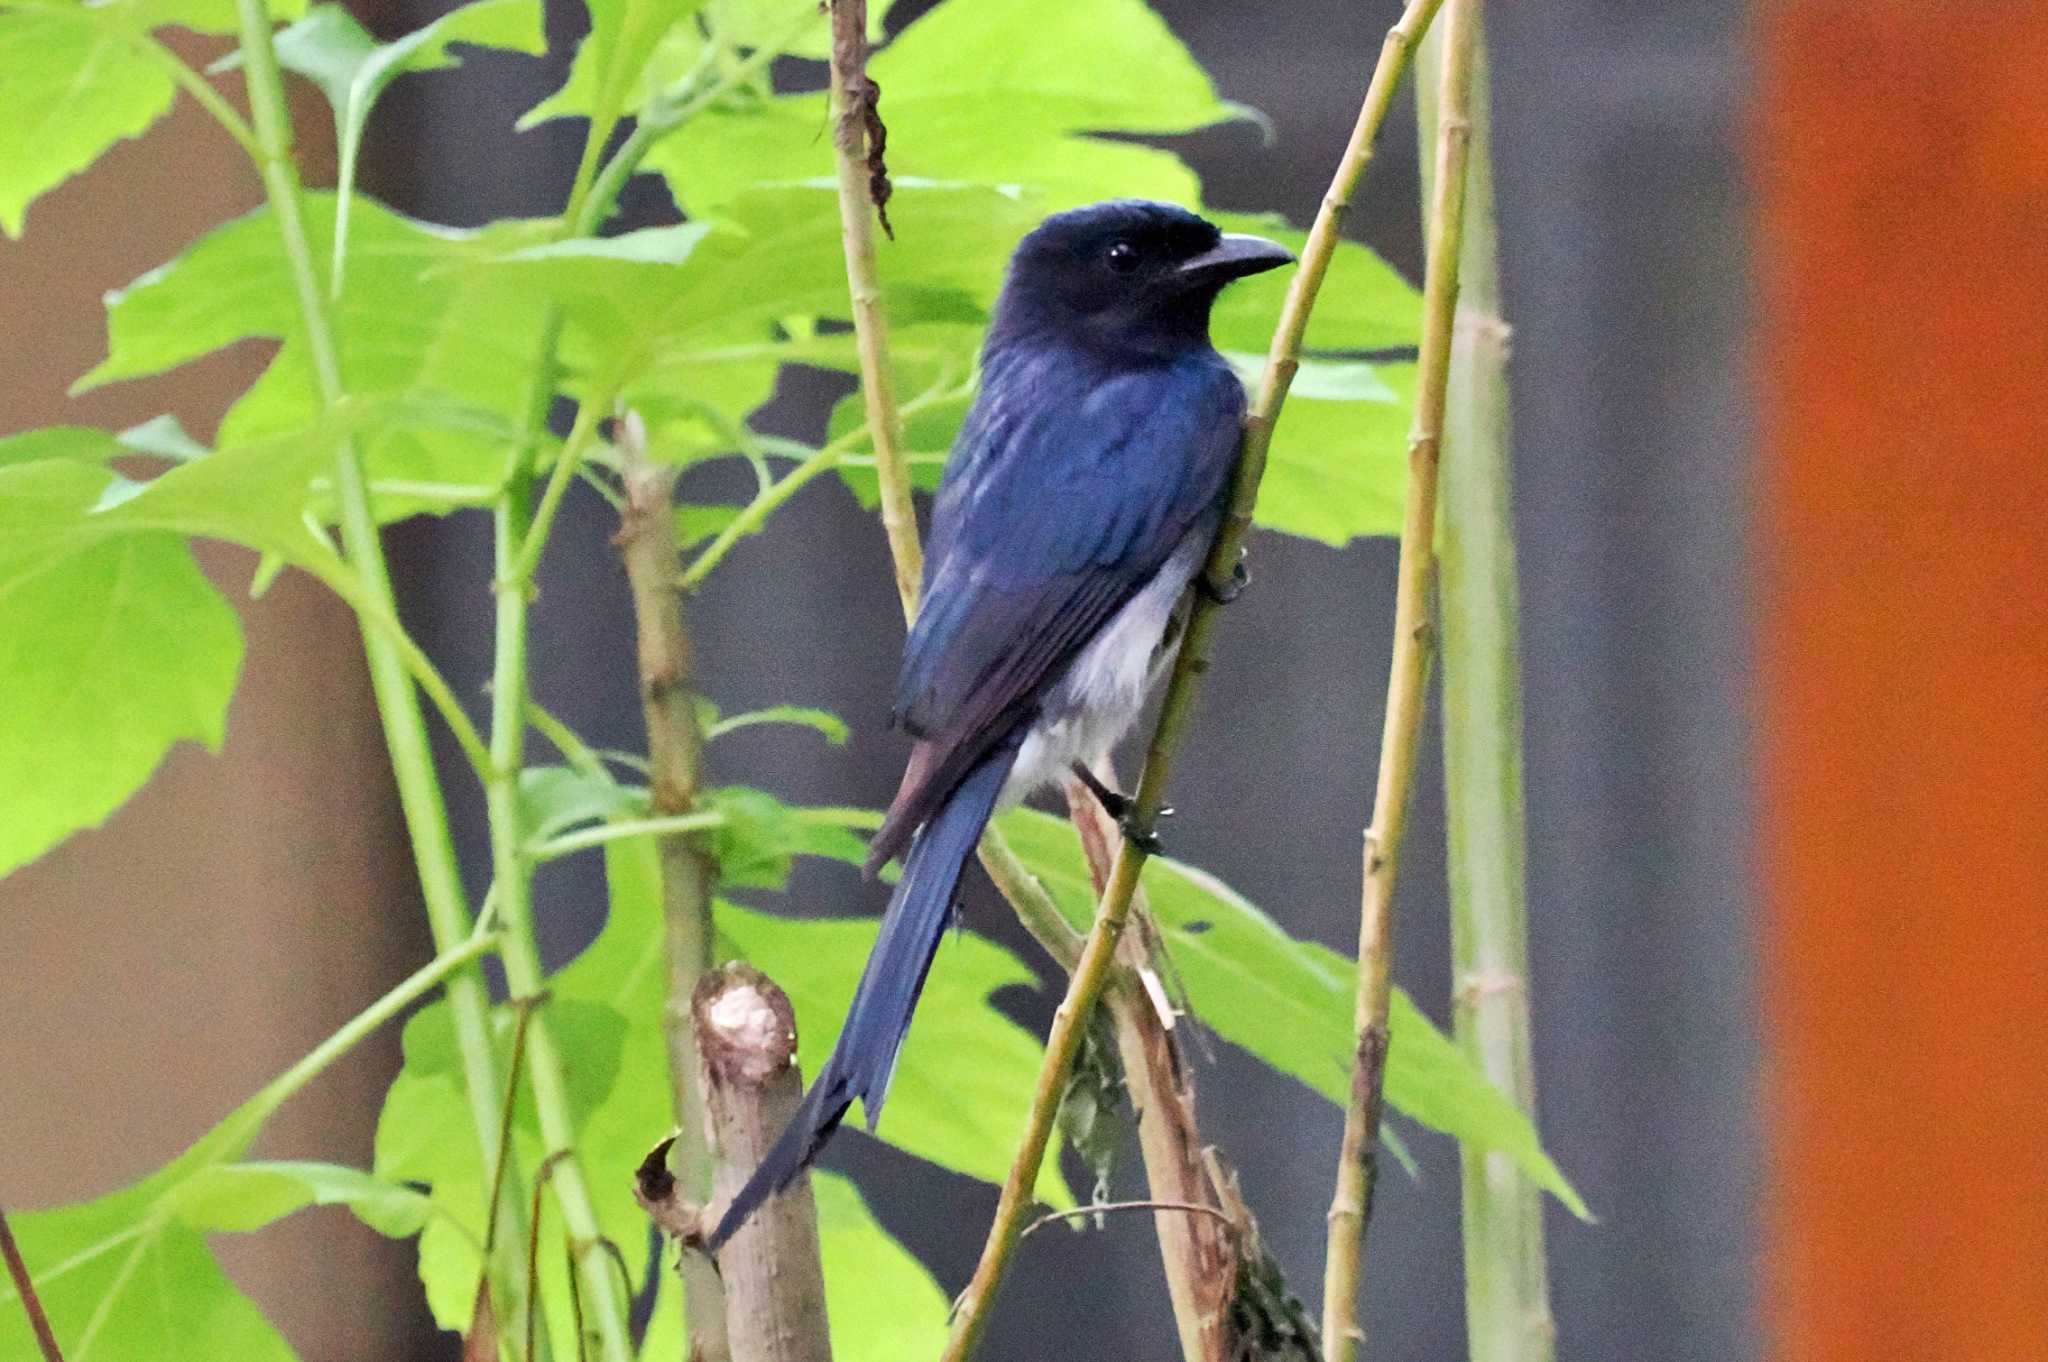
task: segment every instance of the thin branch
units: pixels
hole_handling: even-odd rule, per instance
[[[1456,455],[1442,467],[1438,583],[1454,1036],[1469,1058],[1533,1119],[1535,1100],[1528,980],[1522,732],[1508,397],[1509,332],[1501,313],[1490,148],[1484,34],[1476,42],[1470,97],[1472,135],[1467,169],[1459,289],[1444,421],[1444,442]],[[1549,1362],[1556,1349],[1549,1295],[1541,1192],[1527,1176],[1484,1150],[1460,1149],[1468,1352],[1473,1362]],[[1420,88],[1419,123],[1424,149],[1434,145],[1436,102],[1427,86]]]
[[[1231,1362],[1243,1352],[1232,1320],[1240,1273],[1239,1246],[1251,1215],[1238,1224],[1223,1208],[1223,1198],[1211,1178],[1197,1122],[1192,1074],[1179,1047],[1168,1005],[1145,984],[1161,969],[1156,934],[1141,889],[1131,908],[1136,928],[1120,942],[1121,965],[1114,971],[1103,1000],[1111,1018],[1130,1101],[1136,1112],[1140,1150],[1153,1199],[1168,1205],[1192,1204],[1214,1213],[1215,1221],[1163,1213],[1155,1224],[1183,1357],[1189,1362]],[[1076,779],[1067,784],[1068,813],[1080,837],[1098,898],[1108,885],[1121,833],[1093,794]],[[1114,778],[1106,753],[1093,764],[1099,774]]]
[[[711,895],[717,869],[696,829],[678,825],[705,815],[694,810],[700,783],[703,740],[692,690],[693,652],[675,583],[680,568],[672,500],[678,470],[648,457],[644,423],[630,411],[617,422],[615,441],[626,496],[615,541],[628,579],[636,619],[638,683],[650,755],[650,822],[669,822],[658,834],[668,978],[665,1020],[672,1102],[679,1133],[673,1147],[673,1170],[683,1195],[702,1202],[710,1194],[712,1168],[691,1002],[713,958]],[[689,1356],[695,1362],[721,1362],[733,1356],[726,1329],[726,1293],[713,1263],[694,1253],[682,1259]]]
[[[6,1267],[29,1319],[31,1327],[45,1362],[64,1362],[63,1356],[10,1227],[4,1210],[0,1210],[0,1256],[4,1256]]]
[[[897,588],[906,616],[913,615],[923,568],[909,477],[901,446],[902,431],[888,355],[882,291],[876,269],[868,128],[878,93],[867,75],[867,0],[832,0],[831,81],[838,192],[844,248],[868,429],[873,437],[880,493],[881,517],[889,543]]]
[[[1119,1202],[1097,1203],[1043,1213],[1020,1232],[1019,1239],[1028,1238],[1036,1231],[1050,1224],[1066,1220],[1083,1219],[1093,1216],[1144,1210],[1213,1217],[1227,1228],[1233,1227],[1227,1213],[1216,1207],[1197,1203],[1156,1200],[1128,1200]]]
[[[604,407],[597,401],[586,399],[580,407],[569,435],[565,440],[539,502],[525,524],[514,556],[502,564],[500,570],[503,583],[522,583],[522,589],[529,590],[561,502],[596,436]]]
[[[487,1218],[484,1245],[486,1257],[497,1240],[500,1208],[502,1204],[506,1173],[510,1164],[517,1089],[522,1069],[530,1027],[536,1010],[546,999],[538,995],[514,999],[516,1020],[508,1074],[507,1093],[501,1117],[498,1148],[493,1164],[489,1213]]]
[[[1417,38],[1441,0],[1413,0],[1383,47],[1350,142],[1303,249],[1301,265],[1290,287],[1247,422],[1229,512],[1204,570],[1216,591],[1194,594],[1187,626],[1133,803],[1136,825],[1148,829],[1157,818],[1174,756],[1202,674],[1206,672],[1217,599],[1228,589],[1248,533],[1275,421],[1296,368],[1310,310],[1335,249],[1339,222]],[[1013,1252],[1023,1210],[1045,1151],[1058,1100],[1089,1014],[1102,990],[1136,890],[1146,853],[1128,838],[1119,851],[1091,931],[1047,1040],[1045,1058],[1022,1145],[1003,1190],[980,1262],[956,1310],[944,1362],[959,1362],[971,1355],[986,1324],[988,1309]]]
[[[539,1280],[539,1247],[543,1192],[565,1151],[555,1151],[544,1158],[536,1169],[531,1196],[527,1250],[527,1283],[528,1295],[525,1325],[526,1357],[533,1358],[537,1352]],[[573,1268],[568,1274],[572,1296],[577,1293]],[[581,1329],[580,1300],[577,1309],[577,1328]]]
[[[549,861],[574,852],[604,845],[612,842],[647,836],[667,837],[697,833],[721,826],[726,822],[725,815],[715,810],[704,810],[686,814],[618,821],[572,831],[544,841],[529,844],[526,850],[527,857],[537,862]]]
[[[1357,1051],[1328,1225],[1324,1294],[1324,1342],[1330,1362],[1353,1362],[1364,1337],[1356,1309],[1363,1272],[1363,1240],[1377,1168],[1374,1153],[1388,1041],[1393,894],[1419,740],[1433,634],[1429,605],[1442,425],[1457,297],[1466,165],[1470,138],[1469,105],[1473,52],[1479,28],[1479,0],[1449,0],[1443,43],[1433,209],[1430,215],[1416,407],[1408,457],[1408,483],[1397,573],[1393,648],[1372,821],[1365,836],[1355,1024]]]
[[[532,487],[531,467],[520,449],[509,454],[506,486],[494,510],[496,619],[492,677],[491,768],[484,787],[493,870],[508,937],[500,956],[513,995],[537,995],[546,987],[533,918],[532,861],[524,854],[519,786],[526,745],[528,608],[532,592],[532,567],[547,534],[544,522],[529,518]],[[600,1222],[577,1153],[577,1132],[568,1094],[567,1067],[544,1016],[533,1017],[528,1045],[530,1080],[544,1145],[565,1154],[553,1177],[555,1196],[568,1231],[580,1245],[601,1239]],[[604,1362],[630,1362],[633,1355],[628,1318],[629,1302],[603,1262],[584,1252],[572,1266],[583,1275],[583,1294],[594,1319]],[[596,429],[595,406],[587,401],[558,464],[541,509],[551,515],[573,464]],[[530,412],[537,425],[549,385],[543,378],[532,386]]]
[[[399,648],[382,631],[363,629],[365,652],[436,950],[445,954],[462,947],[471,927],[443,798],[417,696]],[[299,176],[291,157],[292,133],[268,14],[261,0],[237,0],[240,35],[256,142],[255,156],[289,269],[311,359],[317,398],[331,412],[346,400],[338,349],[313,261],[301,205]],[[469,967],[449,979],[447,989],[475,1136],[482,1159],[492,1157],[495,1117],[502,1096],[480,973]],[[394,598],[359,453],[350,440],[336,445],[335,488],[345,548],[362,597],[396,620]],[[501,1263],[500,1280],[516,1292],[516,1265]]]

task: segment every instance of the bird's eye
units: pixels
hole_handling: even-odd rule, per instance
[[[1119,241],[1110,245],[1106,258],[1109,267],[1114,271],[1120,273],[1128,273],[1136,268],[1139,262],[1139,253],[1129,242]]]

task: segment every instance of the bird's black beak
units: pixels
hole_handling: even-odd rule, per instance
[[[1188,282],[1219,286],[1233,280],[1269,270],[1295,261],[1293,253],[1276,242],[1255,235],[1225,233],[1214,247],[1181,263],[1175,273]]]

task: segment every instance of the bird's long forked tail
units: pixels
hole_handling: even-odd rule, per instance
[[[892,895],[836,1045],[783,1134],[723,1213],[708,1246],[715,1253],[763,1202],[789,1185],[816,1159],[858,1096],[871,1131],[876,1123],[927,972],[949,922],[960,875],[994,809],[1016,755],[1015,745],[1004,745],[972,771],[922,829],[905,856],[903,873]]]

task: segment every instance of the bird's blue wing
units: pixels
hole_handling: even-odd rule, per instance
[[[1245,399],[1234,374],[1210,356],[1100,379],[1052,357],[992,365],[953,454],[934,511],[922,606],[906,646],[894,712],[898,723],[923,741],[887,820],[871,846],[875,865],[902,850],[914,831],[991,748],[1032,718],[1044,693],[1102,627],[1157,573],[1188,533],[1217,516],[1239,441]]]

